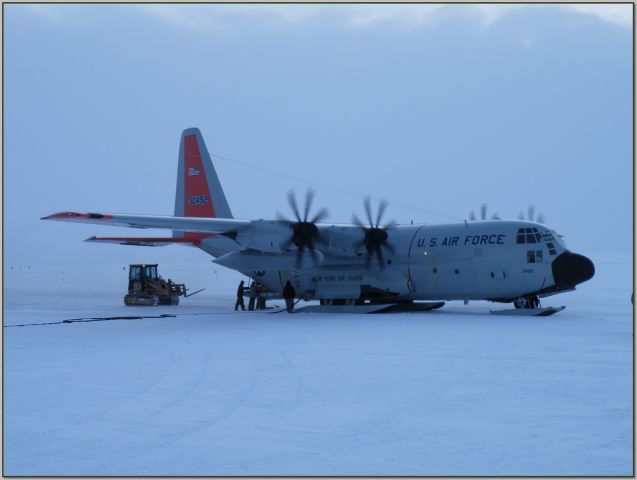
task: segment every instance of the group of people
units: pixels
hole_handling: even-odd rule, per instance
[[[248,310],[254,310],[256,305],[256,309],[266,309],[265,299],[259,295],[260,284],[254,281],[253,281],[249,288],[249,299]],[[245,282],[242,280],[239,285],[237,291],[237,300],[235,306],[236,311],[240,306],[242,310],[246,310],[243,298],[245,290]]]
[[[254,310],[256,301],[256,309],[265,309],[265,298],[259,297],[259,285],[254,280],[249,287],[249,299],[248,310]],[[294,288],[289,280],[285,284],[283,291],[283,296],[286,303],[286,309],[288,313],[293,313],[294,309],[294,300],[296,293]],[[244,300],[245,282],[242,280],[239,285],[237,291],[237,297],[235,305],[235,312],[240,306],[242,310],[246,310]]]

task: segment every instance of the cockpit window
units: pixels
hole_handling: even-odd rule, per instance
[[[551,241],[554,239],[553,234],[549,231],[544,231],[546,232],[542,232],[542,237],[544,240],[545,241]]]
[[[552,242],[547,242],[547,247],[550,255],[556,255],[556,251]]]
[[[528,227],[526,228],[522,228],[518,229],[517,233],[516,242],[517,244],[532,243],[542,243],[542,235],[538,232],[537,228],[532,228]]]

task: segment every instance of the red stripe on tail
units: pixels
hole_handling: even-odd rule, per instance
[[[202,217],[215,218],[216,215],[212,201],[212,197],[210,192],[208,186],[196,135],[187,135],[184,139],[184,215],[187,217]]]

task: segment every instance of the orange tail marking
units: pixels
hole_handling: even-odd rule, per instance
[[[184,139],[184,211],[185,217],[202,217],[215,218],[216,215],[212,201],[212,197],[209,190],[196,135],[186,135]]]

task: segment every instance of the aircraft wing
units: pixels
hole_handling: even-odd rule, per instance
[[[138,215],[128,215],[96,213],[61,212],[40,218],[44,220],[64,221],[78,223],[86,223],[137,228],[152,228],[176,230],[181,230],[190,232],[221,233],[238,232],[250,227],[251,222],[246,220],[219,218],[180,217],[168,216]]]
[[[185,231],[184,237],[152,238],[128,237],[91,237],[86,241],[98,243],[116,243],[125,245],[160,246],[172,243],[197,243],[206,238],[219,234],[231,238],[243,247],[269,253],[282,253],[282,245],[289,241],[291,232],[289,225],[273,220],[243,220],[227,218],[184,217],[170,216],[136,215],[97,213],[59,212],[42,218],[42,220],[49,220],[137,228],[152,228]],[[328,241],[322,246],[317,246],[317,250],[322,250],[326,253],[348,256],[355,255],[354,242],[360,235],[358,227],[320,225],[319,229]]]
[[[226,218],[186,217],[169,216],[135,215],[96,213],[59,212],[42,218],[42,220],[49,220],[137,228],[149,228],[166,229],[185,232],[183,237],[156,238],[124,237],[91,237],[86,241],[98,243],[115,243],[127,245],[150,246],[160,246],[172,243],[188,243],[197,244],[206,238],[214,237],[218,234],[232,239],[242,246],[268,252],[277,253],[281,252],[280,244],[289,237],[289,227],[276,221],[254,220],[255,221]]]

